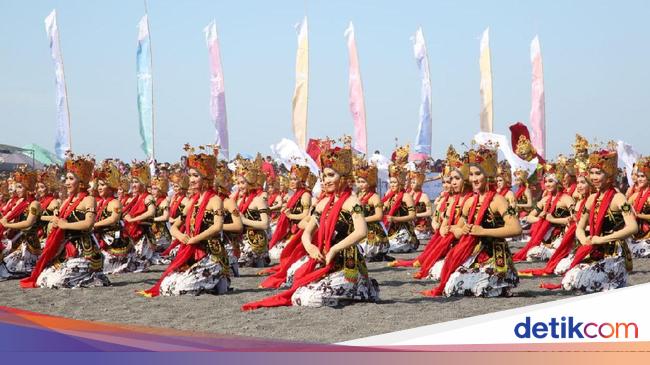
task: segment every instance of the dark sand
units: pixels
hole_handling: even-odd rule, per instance
[[[284,307],[245,312],[240,311],[241,304],[260,299],[275,292],[256,288],[262,278],[255,275],[258,269],[241,269],[242,277],[233,279],[234,292],[221,296],[212,295],[146,298],[137,295],[134,291],[148,288],[158,279],[164,267],[156,266],[148,273],[111,276],[112,287],[65,290],[37,289],[25,290],[19,288],[17,280],[0,282],[0,305],[76,319],[123,323],[225,334],[326,343],[338,342],[524,306],[565,298],[577,294],[560,291],[548,291],[537,287],[542,280],[559,282],[559,277],[523,278],[511,298],[425,298],[417,292],[434,287],[434,282],[413,280],[410,275],[416,270],[409,268],[388,268],[385,263],[370,263],[370,275],[380,283],[381,303],[359,303],[339,308],[320,308]],[[629,285],[650,282],[650,259],[634,259],[634,271],[629,277]],[[520,263],[517,268],[540,267],[543,263]],[[400,258],[414,258],[414,253],[394,255]]]

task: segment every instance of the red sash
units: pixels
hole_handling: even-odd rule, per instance
[[[388,214],[384,216],[382,220],[387,230],[390,228],[390,224],[388,221],[388,216],[394,216],[397,212],[401,205],[403,199],[404,191],[400,191],[397,195],[391,206]],[[390,200],[395,194],[392,190],[387,194],[386,194],[382,201],[384,203]]]
[[[500,195],[505,197],[506,194],[510,191],[510,187],[505,187],[501,189],[498,193]]]
[[[172,199],[172,201],[170,207],[170,217],[175,218],[176,218],[179,213],[178,210],[182,201],[184,197],[183,195],[179,194],[175,194]]]
[[[276,245],[277,243],[285,238],[289,232],[290,224],[290,220],[284,212],[282,212],[278,221],[275,230],[269,243],[269,249]],[[307,191],[304,189],[300,189],[291,197],[287,204],[287,209],[289,210],[294,209],[297,204],[300,203],[302,195]]]
[[[525,185],[520,185],[515,193],[515,197],[517,201],[521,201],[519,200],[523,197],[526,190],[526,186]]]
[[[458,244],[450,250],[446,257],[441,273],[440,283],[437,287],[429,291],[422,292],[423,295],[435,297],[441,295],[444,291],[445,286],[448,280],[454,271],[469,258],[478,242],[479,238],[470,234],[462,236]],[[475,194],[475,198],[469,213],[468,224],[481,224],[485,213],[486,213],[496,193],[493,191],[488,191],[485,196],[484,200],[477,214],[475,215],[480,196]]]
[[[174,259],[168,266],[154,286],[141,292],[146,296],[151,297],[157,297],[160,293],[160,286],[164,278],[170,274],[183,266],[191,259],[198,261],[205,256],[205,252],[197,244],[187,245],[182,245]],[[213,190],[209,190],[203,193],[203,198],[199,204],[198,211],[194,220],[194,226],[191,225],[193,219],[196,206],[201,194],[195,194],[188,208],[188,213],[184,224],[186,233],[189,237],[193,237],[201,233],[201,227],[208,203],[216,194]]]
[[[601,194],[599,191],[596,195],[589,213],[589,220],[590,238],[598,236],[601,234],[605,216],[609,209],[612,200],[616,193],[616,192],[612,187],[605,192],[600,205],[596,204]],[[581,245],[577,250],[567,272],[577,265],[590,254],[593,249],[594,245]],[[539,287],[551,290],[562,288],[561,284],[541,283]]]
[[[513,261],[517,262],[526,260],[527,252],[532,248],[539,245],[543,240],[548,230],[551,226],[551,223],[546,219],[540,219],[532,230],[532,234],[528,243],[521,249],[513,255]],[[553,196],[549,196],[544,209],[545,214],[552,214],[555,210],[558,203],[564,193],[560,192]]]
[[[147,207],[144,202],[149,194],[145,192],[140,194],[130,202],[130,203],[124,214],[128,214],[133,218],[137,217],[147,211]],[[124,222],[124,231],[125,235],[135,241],[139,240],[142,236],[144,232],[140,222]]]
[[[254,189],[256,190],[252,190],[247,194],[243,196],[238,208],[241,214],[244,214],[248,209],[250,205],[254,199],[255,198],[263,193],[263,190],[259,189]],[[237,192],[237,194],[236,199],[238,196],[239,192]]]
[[[291,288],[283,292],[256,302],[247,303],[242,306],[242,310],[252,310],[264,307],[286,306],[291,305],[291,297],[297,289],[310,283],[319,280],[328,274],[332,269],[334,264],[333,262],[321,268],[316,269],[318,262],[310,257],[308,262],[295,272],[293,284]],[[334,201],[335,195],[331,194],[320,219],[319,228],[317,232],[317,246],[320,252],[325,253],[329,251],[331,247],[332,240],[339,214],[345,201],[351,196],[351,190],[344,190],[336,202]]]
[[[27,197],[17,204],[12,204],[12,209],[4,216],[7,220],[8,223],[13,223],[14,220],[24,213],[34,199],[28,195]],[[5,231],[5,227],[0,224],[0,237],[4,236]]]
[[[37,279],[42,272],[51,261],[59,252],[64,241],[64,230],[57,227],[54,227],[47,238],[45,246],[30,276],[20,281],[20,286],[23,288],[35,288]],[[58,218],[67,219],[83,200],[87,196],[87,192],[80,192],[77,196],[76,200],[72,201],[73,197],[69,197],[63,205],[61,209]]]

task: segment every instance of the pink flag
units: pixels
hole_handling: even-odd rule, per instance
[[[215,144],[220,145],[220,152],[227,160],[229,157],[229,144],[225,94],[224,79],[221,62],[216,25],[214,19],[204,30],[207,45],[209,53],[210,73],[210,117],[215,128]]]
[[[532,84],[530,120],[531,128],[531,141],[540,156],[546,158],[545,149],[546,145],[545,126],[545,101],[544,90],[543,69],[541,51],[539,40],[537,35],[531,43]]]
[[[354,124],[353,141],[353,148],[358,151],[367,154],[367,141],[366,118],[364,99],[356,44],[353,24],[350,23],[344,34],[347,40],[349,55],[349,104]]]

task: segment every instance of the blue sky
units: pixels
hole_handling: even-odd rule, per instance
[[[527,120],[530,108],[530,42],[536,34],[540,36],[545,70],[546,104],[549,155],[567,152],[576,132],[603,140],[618,138],[632,144],[643,154],[650,153],[647,142],[650,102],[650,1],[392,1],[368,0],[346,1],[186,1],[152,0],[148,2],[152,37],[156,120],[156,151],[158,160],[176,160],[182,153],[182,143],[202,144],[212,142],[214,133],[208,114],[209,81],[208,57],[202,30],[214,18],[217,22],[224,70],[231,150],[238,152],[269,151],[269,145],[291,135],[291,99],[293,90],[296,37],[293,26],[307,13],[310,27],[310,74],[309,137],[337,136],[353,132],[347,97],[347,51],[343,33],[349,21],[354,21],[365,94],[370,150],[390,151],[396,137],[403,143],[412,142],[417,129],[420,85],[410,38],[420,24],[423,28],[429,54],[433,94],[433,156],[441,156],[449,145],[469,141],[479,126],[479,38],[485,27],[490,27],[494,93],[495,132],[505,134],[510,123]],[[143,157],[138,132],[135,65],[137,22],[144,12],[142,1],[33,1],[3,0],[0,6],[0,116],[3,129],[1,143],[17,145],[37,143],[53,150],[55,118],[54,77],[43,20],[54,7],[57,11],[68,86],[74,152],[95,154],[99,158],[114,156],[128,160]]]

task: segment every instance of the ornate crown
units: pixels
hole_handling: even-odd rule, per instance
[[[3,180],[0,180],[0,194],[1,194],[5,195],[9,193],[8,184],[8,183],[5,179],[1,179]]]
[[[50,189],[54,189],[58,187],[60,180],[58,176],[57,170],[48,168],[44,171],[39,172],[37,178],[37,182],[43,184]]]
[[[236,172],[238,176],[244,177],[248,183],[252,185],[257,187],[261,187],[264,183],[266,176],[262,169],[263,164],[263,160],[262,155],[258,153],[255,159],[251,160],[245,159],[238,155],[236,159],[238,160]]]
[[[310,167],[301,165],[295,164],[293,164],[290,171],[290,174],[295,174],[299,181],[303,182],[304,183],[308,177],[310,172],[309,168]]]
[[[576,162],[575,158],[570,158],[563,155],[559,155],[557,159],[556,167],[564,177],[564,175],[576,176],[576,167],[575,169]]]
[[[174,170],[170,175],[169,177],[171,182],[178,185],[181,189],[186,190],[189,188],[189,177],[186,173],[181,170]]]
[[[130,179],[126,176],[122,176],[120,180],[120,183],[119,188],[120,188],[126,193],[128,193],[130,189],[130,183],[131,185]]]
[[[210,181],[214,179],[215,171],[216,171],[217,157],[219,150],[218,146],[214,145],[202,145],[197,148],[202,152],[195,153],[196,149],[188,144],[184,144],[184,150],[188,153],[187,160],[187,167],[198,171],[202,176],[204,178]],[[212,153],[206,153],[202,151],[209,151]]]
[[[471,149],[467,152],[466,156],[469,166],[474,166],[479,168],[488,177],[495,177],[497,173],[497,164],[498,166],[497,152],[496,150],[484,145],[480,145],[477,149]]]
[[[397,146],[394,152],[393,152],[391,160],[395,163],[404,165],[404,164],[408,163],[408,160],[410,147],[409,143],[404,146]]]
[[[499,176],[503,178],[506,182],[510,183],[512,179],[512,174],[511,167],[508,161],[507,160],[503,160],[498,163],[497,170],[497,176]]]
[[[637,171],[643,173],[646,177],[650,177],[650,157],[646,156],[647,157],[641,157],[636,163],[636,165]]]
[[[94,171],[93,177],[98,180],[102,180],[112,189],[116,190],[120,187],[121,181],[122,176],[117,167],[111,160],[104,160],[99,168]]]
[[[70,152],[65,162],[65,170],[70,173],[74,174],[80,181],[80,182],[83,187],[87,187],[92,177],[94,169],[95,162],[93,158],[89,156],[76,156]]]
[[[27,165],[20,165],[14,173],[13,177],[15,182],[22,184],[25,189],[29,191],[34,191],[37,180],[37,172],[32,170],[28,169]]]
[[[442,173],[446,176],[455,170],[461,175],[463,179],[467,180],[469,176],[469,167],[463,159],[457,152],[451,144],[448,148],[446,156],[445,167]]]
[[[290,188],[289,187],[289,179],[287,176],[283,175],[279,175],[278,177],[278,181],[281,188],[286,189]]]
[[[309,173],[309,175],[306,180],[305,184],[307,189],[312,191],[315,185],[318,180],[318,176],[312,173]]]
[[[159,176],[157,176],[152,179],[152,186],[156,186],[161,192],[166,194],[169,190],[169,181],[166,179]]]
[[[615,177],[618,172],[618,156],[616,150],[605,149],[600,150],[592,152],[589,156],[588,163],[588,169],[595,168],[602,170],[607,176],[611,177]]]
[[[408,176],[411,181],[416,181],[417,185],[422,186],[426,177],[426,174],[427,166],[426,162],[422,162],[424,163],[416,164],[416,168],[414,171],[410,171],[408,172]]]
[[[549,161],[543,165],[544,177],[552,177],[557,182],[561,182],[563,177],[563,175],[558,165],[555,163]]]
[[[216,167],[215,177],[214,184],[218,187],[227,190],[229,190],[232,185],[233,178],[232,173],[228,167],[226,161],[218,161]]]
[[[355,168],[355,176],[358,178],[363,178],[367,182],[369,186],[373,188],[377,186],[378,178],[378,168],[374,165],[370,165],[366,164],[365,166],[359,166]]]
[[[520,135],[516,145],[515,153],[521,158],[528,161],[532,160],[536,155],[537,153],[530,140],[524,135]]]
[[[149,165],[144,161],[132,161],[130,173],[132,179],[137,179],[142,185],[148,186],[151,180],[151,175]]]
[[[576,157],[584,155],[584,156],[588,155],[589,144],[588,140],[579,134],[576,134],[576,137],[575,142],[572,146]]]
[[[339,148],[341,147],[332,147],[331,141],[326,141],[329,143],[321,143],[321,153],[319,157],[319,162],[321,170],[328,168],[335,170],[338,174],[344,177],[350,177],[353,170],[352,150],[347,147]]]

